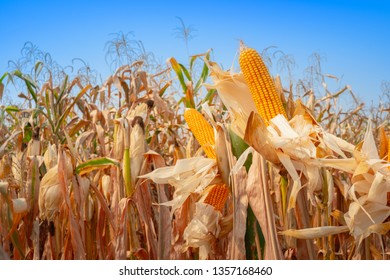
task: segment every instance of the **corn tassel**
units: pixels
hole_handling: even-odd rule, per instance
[[[217,184],[219,185],[214,185],[208,194],[204,201],[204,203],[208,204],[214,207],[216,210],[221,212],[225,204],[228,197],[229,192],[228,189],[225,184]]]
[[[286,112],[283,106],[281,99],[276,90],[274,82],[269,72],[260,55],[254,49],[248,48],[241,44],[239,63],[244,77],[250,90],[257,109],[264,122],[269,126],[269,121],[277,115],[282,114],[287,118]]]
[[[202,114],[195,109],[187,109],[184,114],[184,117],[190,129],[201,146],[206,154],[208,158],[216,159],[215,149],[214,151],[215,140],[214,131],[212,127],[203,116]]]

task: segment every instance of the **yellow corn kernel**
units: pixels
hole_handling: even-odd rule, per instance
[[[269,125],[269,121],[277,115],[282,114],[287,118],[286,112],[284,108],[280,97],[276,90],[274,82],[268,70],[261,57],[255,49],[248,48],[241,44],[239,62],[244,78],[247,83],[258,111],[266,125]]]
[[[221,212],[225,204],[228,197],[229,191],[225,184],[216,184],[218,185],[214,185],[208,194],[204,201],[204,203],[208,204],[213,206],[216,210]]]
[[[216,159],[215,149],[214,151],[215,140],[214,131],[212,127],[203,116],[202,114],[195,109],[187,109],[184,114],[184,117],[190,129],[201,146],[206,154],[208,158]]]

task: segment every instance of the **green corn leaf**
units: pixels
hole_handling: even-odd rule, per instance
[[[57,103],[60,102],[63,97],[66,93],[67,85],[69,76],[68,78],[68,75],[66,75],[64,79],[64,81],[61,88],[61,91],[57,99]]]
[[[73,101],[67,108],[60,118],[58,123],[57,124],[55,129],[55,133],[58,133],[58,131],[61,126],[61,125],[67,117],[72,109],[75,105],[87,91],[88,90],[93,86],[89,85],[85,86],[82,90],[76,97]]]
[[[5,108],[6,112],[10,113],[13,112],[19,112],[20,110],[18,107],[14,106],[8,106]]]
[[[201,75],[197,83],[196,83],[194,91],[195,93],[198,92],[198,91],[202,85],[207,79],[209,74],[209,69],[207,64],[205,63],[204,63]],[[206,58],[208,61],[209,57],[209,53],[207,53]]]
[[[249,147],[247,143],[241,138],[237,135],[230,129],[229,130],[230,139],[232,144],[232,149],[233,155],[237,158],[239,158],[244,151]],[[252,154],[250,154],[247,159],[244,165],[245,166],[247,173],[252,163]]]
[[[190,74],[186,67],[182,64],[179,63],[180,66],[184,74],[189,81],[192,81],[191,75]]]
[[[166,84],[165,83],[164,87],[161,88],[159,92],[159,96],[162,97],[166,90],[171,84],[170,82]]]
[[[246,224],[245,244],[246,252],[246,258],[249,260],[254,260],[263,259],[264,257],[265,240],[260,226],[250,206],[248,205],[247,219]],[[261,252],[258,251],[257,242],[260,244]]]
[[[1,81],[0,84],[0,100],[2,100],[2,98],[4,90],[4,85]]]
[[[116,160],[111,158],[105,157],[101,157],[99,158],[95,158],[82,163],[76,167],[76,173],[80,175],[82,175],[86,174],[95,170],[103,169],[107,168],[111,166],[115,166],[120,167],[120,163]]]
[[[186,83],[185,83],[182,69],[177,61],[172,56],[169,60],[169,61],[171,64],[173,69],[177,75],[180,83],[182,87],[184,92],[188,91],[187,90],[187,88]]]
[[[36,104],[38,103],[37,96],[37,95],[34,89],[37,89],[37,87],[34,83],[30,78],[24,75],[18,70],[17,70],[13,72],[13,74],[24,81],[29,92]]]
[[[39,75],[42,70],[44,65],[42,61],[38,61],[35,65],[34,69],[36,77],[37,76],[39,76]]]
[[[216,89],[210,89],[205,97],[202,102],[202,103],[206,103],[211,104],[212,101],[217,92]]]

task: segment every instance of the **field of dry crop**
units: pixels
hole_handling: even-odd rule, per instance
[[[388,95],[377,107],[369,108],[357,99],[348,85],[333,93],[327,87],[327,81],[335,77],[320,74],[321,92],[306,81],[283,86],[279,76],[271,77],[265,63],[267,56],[241,44],[239,52],[239,71],[221,69],[217,62],[211,61],[209,53],[193,56],[185,64],[169,58],[166,69],[149,68],[143,59],[120,65],[105,81],[98,83],[84,72],[73,78],[51,72],[43,62],[37,61],[31,72],[13,71],[0,76],[0,99],[6,83],[20,83],[24,90],[18,96],[18,105],[9,104],[0,106],[0,259],[187,259],[325,259],[335,260],[358,259],[390,259],[390,100]],[[340,106],[342,98],[346,98],[351,106]]]

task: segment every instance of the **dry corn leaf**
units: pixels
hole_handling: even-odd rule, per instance
[[[168,202],[168,198],[165,190],[165,186],[157,184],[158,200],[158,216],[156,220],[158,219],[158,259],[166,260],[170,258],[171,242],[171,238],[172,226],[170,222],[166,222],[170,220],[170,215],[169,211],[166,207],[161,205],[166,202]],[[144,154],[146,161],[153,163],[154,169],[165,167],[165,162],[161,155],[151,150]]]
[[[229,186],[229,181],[230,167],[228,155],[227,137],[225,129],[220,125],[218,125],[216,129],[216,140],[215,145],[216,159],[218,167],[219,173],[221,176],[225,184]]]
[[[386,235],[390,230],[390,222],[388,222],[384,223],[371,225],[368,229],[369,232],[372,233],[376,233],[382,235]]]
[[[272,202],[270,191],[267,180],[265,176],[265,162],[259,153],[254,152],[252,160],[252,164],[248,173],[248,178],[246,186],[246,190],[248,198],[248,201],[260,225],[264,236],[265,242],[264,258],[270,260],[284,259],[279,243],[275,223],[275,217]]]
[[[4,196],[6,195],[9,184],[8,182],[0,181],[0,193],[4,195]]]
[[[79,226],[73,213],[70,200],[67,189],[68,189],[68,183],[70,183],[70,178],[72,177],[73,169],[72,165],[69,165],[69,158],[60,146],[59,150],[58,163],[58,182],[60,187],[60,191],[64,199],[67,210],[69,222],[69,231],[74,255],[74,259],[78,260],[82,260],[86,258],[85,248],[82,240],[81,233],[79,230]]]

